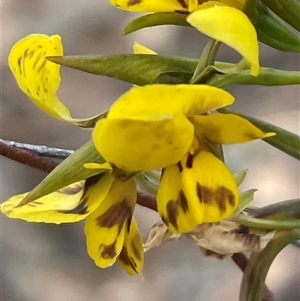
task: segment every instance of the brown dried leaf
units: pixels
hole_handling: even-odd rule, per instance
[[[234,253],[253,251],[258,251],[264,248],[265,244],[273,237],[273,232],[250,232],[249,228],[230,221],[224,220],[217,224],[211,224],[207,223],[200,225],[186,235],[193,239],[200,247],[209,250],[207,251],[203,251],[205,255],[221,258],[226,256],[230,256]],[[220,257],[214,253],[225,255]]]
[[[159,221],[153,225],[149,232],[147,239],[143,245],[144,249],[145,252],[151,249],[160,245],[169,240],[176,240],[180,238],[182,234],[178,234],[172,233],[162,221]]]

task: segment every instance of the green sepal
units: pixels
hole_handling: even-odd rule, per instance
[[[233,175],[234,178],[237,185],[238,186],[240,186],[246,177],[248,170],[249,169],[245,169],[243,170],[242,170],[234,174]]]
[[[240,291],[239,301],[259,301],[263,300],[263,293],[265,281],[267,274],[272,263],[279,252],[289,244],[299,239],[300,239],[300,229],[289,231],[277,231],[273,237],[262,251],[253,253],[250,257],[243,275]]]
[[[296,159],[300,160],[300,138],[299,136],[281,128],[261,120],[239,113],[232,111],[227,108],[223,108],[218,110],[218,111],[222,113],[233,114],[240,116],[250,121],[254,125],[260,129],[265,132],[275,132],[276,135],[262,140]]]
[[[256,189],[250,189],[240,194],[240,200],[238,205],[234,212],[234,214],[238,213],[242,211],[252,202],[254,198],[254,193],[258,190]]]
[[[187,15],[185,14],[166,12],[157,12],[159,13],[155,13],[147,15],[142,16],[136,19],[135,19],[130,23],[123,29],[122,34],[126,35],[134,32],[144,28],[152,27],[162,25],[170,25],[189,26],[190,28],[190,25],[186,20]]]
[[[297,30],[300,31],[300,5],[299,1],[295,0],[261,0],[264,4],[283,20],[291,26]]]
[[[48,59],[55,63],[75,69],[94,74],[106,76],[141,86],[153,83],[171,83],[175,84],[184,83],[189,83],[198,64],[198,60],[193,58],[174,56],[167,56],[143,54],[122,54],[110,56],[66,56],[48,57]],[[268,68],[262,68],[258,76],[256,77],[251,76],[249,70],[245,70],[235,73],[235,64],[216,62],[214,66],[209,66],[204,72],[208,75],[201,78],[206,79],[209,84],[220,87],[236,84],[269,85],[291,85],[300,83],[300,79],[299,72],[293,71],[285,71]]]
[[[88,169],[83,166],[84,163],[91,163],[91,162],[100,164],[105,162],[98,152],[95,148],[91,139],[67,158],[63,161],[52,171],[24,198],[20,204],[20,206],[24,205],[41,197],[58,190],[68,185],[78,181],[86,179],[103,171],[99,169]]]

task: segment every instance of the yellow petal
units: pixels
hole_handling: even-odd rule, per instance
[[[123,247],[127,227],[129,227],[136,200],[136,184],[133,178],[123,183],[115,178],[110,189],[104,200],[99,204],[98,208],[87,217],[85,227],[85,231],[87,242],[88,255],[94,260],[97,266],[104,268],[110,266],[115,262]]]
[[[207,151],[202,151],[194,156],[188,154],[181,162],[182,170],[181,175],[183,191],[188,201],[190,210],[187,211],[186,218],[192,220],[192,218],[196,221],[194,224],[190,223],[190,231],[198,224],[206,222],[217,222],[230,216],[235,209],[239,201],[239,196],[237,186],[233,176],[225,164],[214,155]]]
[[[133,216],[131,223],[129,232],[126,233],[124,245],[120,254],[119,253],[118,261],[125,270],[131,275],[137,274],[141,276],[143,267],[144,259],[144,253],[142,245],[142,240],[140,232],[138,226],[134,217]]]
[[[53,63],[46,59],[47,56],[59,56],[63,55],[63,46],[59,35],[48,36],[43,34],[30,34],[16,43],[11,50],[8,59],[10,68],[21,90],[41,109],[47,113],[59,119],[74,123],[82,127],[93,127],[96,120],[100,118],[102,114],[90,118],[82,119],[73,119],[68,108],[60,101],[56,94],[61,81],[60,70],[60,65]]]
[[[55,64],[47,60],[45,57],[50,56],[59,56],[63,55],[63,47],[61,41],[61,37],[58,35],[49,36],[42,34],[31,34],[16,43],[12,48],[9,55],[9,65],[21,90],[40,108],[49,114],[60,119],[67,119],[71,118],[69,110],[58,98],[56,93],[61,81],[60,70],[60,65]]]
[[[194,132],[194,128],[187,118],[181,115],[177,115],[172,118],[150,121],[124,119],[116,120],[105,119],[98,121],[92,135],[94,143],[96,148],[105,159],[106,161],[127,172],[147,171],[161,167],[167,166],[179,161],[188,150],[193,140]]]
[[[190,119],[194,125],[197,132],[197,128],[201,129],[202,134],[208,139],[216,143],[226,144],[231,143],[241,143],[250,141],[256,139],[261,139],[269,137],[275,135],[274,133],[265,133],[252,124],[247,120],[241,117],[237,116],[233,114],[211,114],[213,115],[199,116],[195,116]]]
[[[188,231],[192,228],[194,228],[194,225],[198,223],[193,216],[187,216],[187,212],[194,209],[190,207],[182,188],[181,176],[182,168],[180,163],[169,166],[163,169],[161,180],[159,186],[156,197],[157,201],[158,211],[160,213],[161,217],[164,222],[172,232],[176,232],[183,233]]]
[[[245,14],[239,10],[228,6],[220,5],[207,8],[207,4],[202,4],[205,9],[201,9],[202,5],[198,7],[201,8],[188,16],[187,21],[198,30],[208,36],[225,44],[234,49],[244,57],[248,61],[251,66],[251,74],[255,76],[259,74],[259,49],[256,32],[255,28]]]
[[[62,189],[31,202],[21,207],[17,206],[28,193],[17,195],[12,197],[1,205],[1,212],[11,218],[16,218],[32,222],[57,223],[55,224],[75,222],[82,220],[94,210],[96,209],[99,203],[105,196],[111,184],[111,177],[107,174],[101,174],[88,179],[85,184],[81,181],[70,185]]]
[[[179,113],[189,117],[196,114],[200,114],[232,104],[234,101],[234,97],[226,91],[218,88],[206,85],[186,85],[184,84],[176,85],[154,84],[141,87],[133,87],[119,98],[115,102],[111,107],[107,116],[108,119],[128,119],[153,120],[162,119]]]
[[[151,54],[156,55],[157,53],[149,48],[137,42],[134,42],[133,47],[134,54]]]
[[[166,12],[183,11],[187,11],[188,7],[188,0],[179,0],[181,1],[175,0],[110,0],[110,3],[118,8],[130,11],[137,12]]]
[[[220,0],[220,2],[232,7],[237,8],[235,9],[243,10],[247,1],[248,0]]]

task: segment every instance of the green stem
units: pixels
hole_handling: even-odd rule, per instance
[[[247,215],[238,214],[236,215],[232,215],[229,219],[234,222],[251,227],[255,228],[264,229],[272,229],[291,230],[296,228],[300,228],[300,220],[298,219],[281,220],[261,219],[255,218],[251,216]]]

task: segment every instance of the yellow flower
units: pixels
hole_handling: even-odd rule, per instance
[[[2,204],[0,208],[3,213],[11,218],[16,218],[31,222],[59,223],[70,223],[79,221],[85,219],[85,230],[88,252],[90,256],[95,262],[98,267],[105,268],[110,266],[117,260],[129,274],[141,273],[143,265],[143,258],[142,241],[137,224],[133,216],[133,212],[136,201],[136,187],[135,180],[131,179],[125,182],[120,181],[110,175],[108,171],[83,181],[78,182],[34,201],[21,207],[17,207],[19,203],[28,193],[14,196]]]
[[[237,143],[250,141],[254,139],[270,137],[272,133],[265,134],[245,119],[232,115],[219,114],[207,115],[202,114],[233,103],[234,97],[226,91],[206,85],[165,85],[159,84],[133,88],[123,95],[112,105],[106,118],[99,120],[94,129],[92,137],[96,148],[117,173],[123,175],[127,173],[131,174],[163,168],[161,180],[157,195],[158,209],[162,218],[171,231],[180,233],[189,231],[204,222],[217,222],[231,215],[239,202],[239,198],[237,186],[231,173],[226,166],[214,153],[208,141],[219,143]]]
[[[41,109],[52,116],[61,120],[67,121],[83,127],[91,127],[101,114],[92,118],[82,119],[73,119],[69,110],[59,99],[56,94],[61,81],[60,70],[60,66],[51,62],[46,59],[47,56],[63,56],[63,46],[59,35],[48,36],[43,34],[30,34],[17,42],[10,51],[8,59],[10,68],[21,90]]]
[[[145,0],[141,1],[121,0],[109,0],[112,4],[121,9],[138,12],[175,12],[188,14],[187,18],[187,22],[204,34],[227,45],[235,50],[249,63],[252,75],[257,76],[259,72],[259,49],[256,31],[254,27],[246,15],[242,12],[247,0],[231,0],[209,1],[187,0]]]

